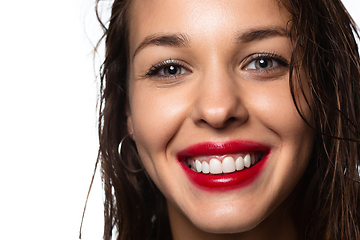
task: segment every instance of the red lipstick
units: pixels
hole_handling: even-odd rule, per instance
[[[270,154],[270,148],[262,144],[248,141],[230,141],[221,143],[207,142],[198,144],[188,147],[177,154],[178,160],[179,160],[184,171],[188,177],[194,184],[203,189],[210,191],[224,191],[247,186],[253,182],[260,174]],[[253,152],[263,152],[263,158],[257,163],[249,168],[246,168],[242,170],[226,174],[209,174],[199,173],[192,170],[187,166],[186,159],[190,157],[213,155],[222,155],[240,153],[250,153]]]

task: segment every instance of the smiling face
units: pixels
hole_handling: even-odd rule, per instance
[[[219,233],[264,232],[267,228],[275,237],[279,227],[270,228],[271,224],[280,224],[279,219],[284,219],[281,204],[290,194],[306,169],[313,146],[313,134],[296,111],[290,92],[288,65],[293,51],[287,32],[290,15],[275,0],[231,0],[227,1],[179,0],[175,1],[165,0],[136,0],[132,3],[130,15],[130,60],[128,128],[134,135],[139,154],[149,175],[167,199],[173,233],[185,226],[190,237],[197,232]],[[305,117],[311,118],[303,97],[299,101]]]

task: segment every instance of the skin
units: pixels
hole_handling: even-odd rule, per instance
[[[291,59],[292,47],[289,39],[285,33],[290,19],[290,14],[273,0],[233,0],[223,1],[211,0],[207,1],[199,0],[135,0],[132,4],[130,14],[130,45],[128,130],[136,142],[139,154],[149,175],[167,199],[170,222],[174,240],[185,239],[296,239],[296,232],[287,209],[286,199],[290,195],[306,169],[313,146],[313,133],[303,121],[296,110],[290,94],[288,67],[268,56],[268,60],[275,66],[265,69],[256,69],[252,57],[267,53],[280,56],[287,61]],[[201,189],[193,184],[184,173],[176,156],[182,150],[197,143],[208,142],[223,142],[231,140],[244,140],[257,142],[267,146],[272,150],[262,172],[254,182],[248,186],[229,191],[212,192]],[[187,41],[180,44],[142,43],[150,37],[182,34]],[[170,59],[178,70],[177,74],[166,74],[166,68],[148,74],[154,65]],[[279,33],[261,38],[244,38],[244,34],[264,29],[275,30]],[[310,118],[309,110],[300,94],[299,101],[305,118]]]

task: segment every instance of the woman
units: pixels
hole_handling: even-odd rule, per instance
[[[106,47],[106,58],[102,68],[100,114],[99,122],[100,144],[99,156],[105,193],[105,239],[110,239],[114,228],[118,231],[118,239],[359,239],[359,138],[359,93],[360,67],[357,46],[353,35],[356,31],[355,25],[339,0],[252,0],[209,1],[191,0],[166,1],[114,0],[109,26],[105,29]]]

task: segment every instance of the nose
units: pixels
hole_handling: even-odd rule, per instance
[[[240,88],[239,80],[235,76],[225,71],[218,68],[214,68],[203,75],[199,81],[198,89],[196,93],[197,97],[196,102],[193,108],[191,116],[192,119],[196,125],[209,126],[218,129],[226,128],[228,126],[238,126],[246,122],[249,116],[246,106],[242,100],[241,93],[244,90]]]

